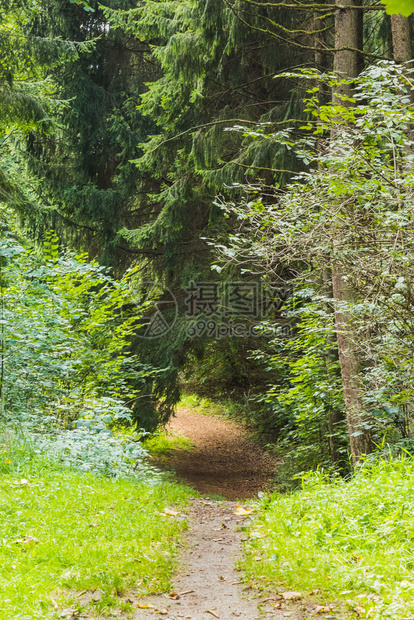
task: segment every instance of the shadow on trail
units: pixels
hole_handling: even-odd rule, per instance
[[[190,408],[179,407],[176,415],[166,428],[190,438],[195,445],[195,449],[188,451],[175,451],[167,457],[166,461],[176,472],[179,477],[192,486],[203,495],[219,495],[229,500],[255,498],[260,491],[268,490],[271,484],[275,468],[275,458],[249,439],[245,430],[234,422],[226,420],[217,415],[203,415]]]

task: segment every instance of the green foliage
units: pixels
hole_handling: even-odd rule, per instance
[[[132,313],[129,308],[135,294],[130,282],[136,270],[130,269],[121,280],[114,280],[106,269],[95,262],[89,263],[85,256],[62,250],[54,233],[49,234],[44,245],[44,259],[40,260],[33,252],[18,244],[10,233],[4,232],[0,244],[0,389],[2,418],[12,424],[22,424],[36,451],[50,461],[113,477],[157,477],[154,471],[145,461],[146,453],[139,442],[143,431],[136,432],[141,407],[145,407],[149,387],[157,374],[153,368],[143,364],[130,351],[130,341],[139,320],[139,311],[134,303]],[[130,427],[129,432],[121,432],[123,427]],[[157,420],[150,420],[154,427]]]
[[[36,457],[32,450],[8,432],[3,432],[1,438],[0,469],[2,474],[0,488],[2,544],[0,554],[2,573],[0,580],[1,611],[0,618],[57,619],[65,608],[80,612],[106,614],[117,611],[132,611],[132,606],[122,598],[132,586],[139,597],[150,593],[169,590],[172,571],[176,565],[174,557],[180,540],[180,534],[187,522],[162,516],[164,508],[184,509],[189,499],[190,491],[184,487],[164,481],[161,485],[152,486],[125,480],[111,481],[51,466]],[[102,596],[97,602],[84,603],[78,592],[94,590]],[[51,598],[58,604],[58,610],[53,608]]]
[[[385,3],[387,14],[401,14],[407,17],[414,13],[414,4],[413,0],[381,0],[384,5]]]
[[[76,2],[69,7],[59,0],[47,0],[44,10],[33,18],[28,26],[32,35],[46,40],[55,38],[76,42],[76,56],[54,67],[51,72],[56,89],[55,97],[65,102],[64,107],[55,113],[56,130],[46,135],[34,131],[20,148],[20,158],[24,158],[30,177],[35,179],[36,194],[49,211],[42,220],[35,216],[30,218],[33,234],[37,236],[47,227],[53,227],[67,244],[89,250],[90,255],[101,257],[103,263],[115,265],[120,273],[131,265],[136,256],[125,254],[129,247],[116,235],[122,227],[135,220],[137,211],[135,203],[140,180],[131,161],[140,155],[139,143],[145,140],[153,125],[152,121],[143,118],[137,108],[145,83],[153,72],[152,66],[147,63],[148,45],[129,39],[118,29],[110,28],[98,2]],[[135,6],[134,0],[113,0],[108,6],[125,9]]]
[[[166,455],[176,450],[181,451],[191,451],[194,447],[193,442],[188,438],[178,433],[171,431],[166,431],[161,428],[158,432],[145,439],[143,443],[144,448],[149,451],[150,454],[157,455]]]
[[[263,495],[258,505],[258,514],[251,528],[252,532],[246,545],[247,558],[242,565],[249,578],[259,583],[283,582],[283,589],[299,591],[304,595],[316,589],[322,590],[314,600],[321,605],[333,604],[335,614],[345,612],[347,616],[357,606],[360,618],[389,619],[402,619],[413,614],[413,599],[412,592],[414,575],[413,552],[413,526],[412,501],[414,490],[414,468],[412,459],[404,457],[396,461],[381,461],[374,465],[366,465],[349,481],[338,479],[329,482],[323,473],[316,472],[303,478],[303,490],[287,495]]]
[[[136,398],[139,391],[132,384],[147,377],[149,369],[139,367],[137,359],[127,353],[128,341],[137,323],[138,317],[122,314],[122,307],[133,294],[129,282],[134,271],[128,272],[122,280],[113,280],[104,267],[86,261],[86,257],[69,252],[60,252],[58,238],[52,233],[45,245],[45,263],[39,262],[32,253],[19,245],[6,232],[1,242],[0,251],[2,260],[1,279],[1,332],[2,356],[1,389],[3,410],[12,417],[17,413],[41,410],[54,411],[62,421],[71,421],[80,415],[88,399],[106,397],[128,400]]]
[[[282,454],[282,459],[277,474],[276,482],[281,485],[286,475],[296,475],[300,471],[322,467],[326,470],[333,468],[348,469],[348,453],[342,385],[334,330],[333,311],[310,289],[306,289],[296,298],[292,296],[289,301],[290,309],[286,309],[286,320],[290,320],[292,327],[290,337],[279,337],[269,342],[268,350],[257,349],[253,354],[254,358],[262,363],[267,371],[279,378],[277,382],[269,385],[263,393],[253,398],[259,409],[253,409],[252,417],[254,422],[273,443],[273,449]]]
[[[258,354],[274,368],[278,365],[287,384],[275,383],[263,400],[275,414],[289,423],[303,452],[321,449],[313,440],[320,430],[319,446],[337,432],[323,426],[322,420],[333,411],[343,411],[333,326],[333,311],[346,313],[349,318],[347,333],[362,362],[360,377],[366,411],[361,426],[380,444],[384,435],[392,444],[401,437],[405,442],[410,436],[413,343],[412,316],[413,236],[411,207],[413,185],[411,128],[414,111],[407,90],[412,87],[411,73],[391,63],[383,62],[366,70],[357,81],[351,106],[347,107],[338,104],[320,105],[318,86],[312,87],[308,101],[309,123],[302,125],[305,138],[295,141],[292,131],[282,131],[269,135],[269,140],[277,139],[291,148],[297,158],[310,167],[271,200],[267,187],[262,197],[257,187],[247,187],[245,199],[229,208],[237,217],[240,227],[230,237],[230,244],[221,248],[225,261],[243,265],[246,271],[260,271],[271,277],[288,279],[295,290],[296,310],[292,314],[285,308],[285,318],[291,321],[292,340],[276,344],[280,348],[274,356]],[[354,297],[345,301],[333,300],[330,284],[333,270],[339,263]],[[237,128],[253,141],[268,134],[266,126],[255,129]],[[303,79],[335,83],[335,78],[304,70]]]

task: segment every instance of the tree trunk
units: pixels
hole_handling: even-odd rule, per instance
[[[359,60],[357,50],[360,43],[360,31],[359,22],[361,18],[360,12],[353,9],[347,9],[348,6],[352,7],[356,6],[353,0],[336,0],[336,4],[342,7],[335,11],[335,50],[333,70],[340,77],[347,79],[357,77],[359,72]],[[350,96],[351,92],[351,84],[341,84],[334,89],[333,96],[334,103],[344,103],[341,98],[340,95]]]
[[[353,341],[349,313],[345,307],[347,303],[352,303],[354,296],[351,286],[346,282],[346,269],[339,255],[341,247],[337,229],[333,226],[333,244],[334,254],[332,268],[332,287],[335,306],[335,325],[337,336],[339,357],[352,459],[354,463],[358,461],[362,455],[371,451],[371,443],[369,434],[363,426],[364,406],[361,385],[359,378],[360,368],[360,360]],[[333,103],[346,106],[351,104],[342,97],[350,97],[352,93],[352,78],[357,78],[361,66],[359,50],[361,50],[362,11],[345,8],[358,5],[352,0],[336,0],[337,5],[344,7],[336,11],[335,18],[335,43],[334,72],[341,78],[345,79],[347,83],[338,85],[333,92]],[[330,139],[335,140],[336,135],[334,131]]]
[[[396,15],[391,15],[392,43],[393,43],[393,58],[396,63],[404,63],[412,60],[412,56],[410,36],[410,27],[408,18],[400,14]]]
[[[350,317],[346,307],[346,303],[353,303],[353,292],[346,280],[346,273],[340,261],[334,259],[332,281],[333,294],[335,301],[335,324],[337,336],[339,358],[345,404],[347,425],[349,434],[352,459],[354,463],[358,461],[362,455],[371,452],[372,446],[370,434],[363,424],[364,408],[362,389],[359,377],[360,369],[359,357],[351,336]]]
[[[342,459],[339,449],[339,444],[337,436],[339,424],[344,420],[344,415],[342,410],[332,404],[330,398],[327,409],[329,432],[329,446],[332,459],[334,463],[339,464]],[[339,361],[337,348],[335,345],[335,334],[333,333],[327,336],[328,345],[324,351],[324,356],[328,375],[332,380],[336,380],[337,376],[330,375],[332,366]],[[332,315],[333,322],[335,322],[334,306],[333,301],[332,274],[332,270],[330,266],[323,268],[322,276],[324,293],[331,301],[327,303],[326,312]]]

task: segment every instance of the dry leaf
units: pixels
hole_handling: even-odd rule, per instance
[[[214,611],[210,610],[206,610],[206,613],[208,613],[214,616],[214,617],[219,619],[219,615],[217,615]]]
[[[141,609],[155,609],[155,606],[150,604],[147,604],[137,603],[137,607]]]
[[[163,615],[168,614],[168,610],[167,609],[163,609],[159,610],[157,608],[156,613]]]
[[[286,592],[282,593],[283,600],[298,600],[302,598],[302,597],[301,593],[297,592]]]
[[[169,598],[173,600],[177,600],[180,599],[180,595],[178,593],[174,592],[172,592],[169,596]]]
[[[175,517],[180,514],[180,512],[172,509],[166,509],[168,508],[164,509],[163,514],[166,515],[170,516]]]
[[[240,504],[238,504],[236,510],[234,514],[235,514],[238,516],[245,516],[250,514],[254,511],[251,509],[247,509],[243,508]]]
[[[333,611],[333,607],[332,605],[326,606],[317,605],[315,608],[315,614],[325,613]]]
[[[14,541],[13,542],[17,544],[22,544],[39,543],[39,540],[31,536],[29,536],[23,539],[18,539]]]

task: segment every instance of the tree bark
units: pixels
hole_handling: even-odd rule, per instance
[[[363,426],[364,406],[362,388],[359,377],[361,366],[359,356],[352,337],[352,328],[349,312],[345,305],[352,303],[354,299],[354,294],[351,287],[346,280],[347,272],[343,261],[340,256],[341,244],[338,235],[341,231],[333,226],[332,288],[335,305],[335,327],[337,336],[338,350],[351,452],[353,463],[357,462],[362,455],[371,451],[371,443],[369,434]],[[361,32],[362,11],[352,10],[347,10],[346,6],[358,6],[353,0],[336,0],[336,4],[344,7],[336,11],[335,18],[335,43],[334,72],[341,78],[345,79],[347,83],[338,85],[333,91],[333,103],[346,106],[351,105],[344,97],[350,97],[352,93],[352,79],[358,76],[360,68]],[[335,141],[336,133],[332,132],[331,140]]]
[[[346,79],[358,77],[359,68],[358,55],[357,51],[360,40],[360,30],[359,23],[362,16],[360,11],[346,8],[356,6],[353,0],[336,0],[336,4],[343,7],[335,11],[335,51],[333,68],[338,77]],[[351,84],[340,84],[334,89],[333,98],[334,103],[344,104],[341,95],[351,96]]]
[[[410,34],[410,26],[408,18],[400,14],[396,15],[391,15],[391,28],[392,32],[393,54],[394,61],[397,63],[404,63],[412,60],[412,56]]]
[[[333,462],[339,465],[342,459],[339,449],[339,444],[337,436],[339,424],[344,420],[344,414],[342,410],[334,406],[330,398],[327,409],[329,432],[329,446]],[[331,301],[327,303],[326,312],[332,315],[333,322],[335,323],[335,317],[333,300],[332,271],[331,267],[328,266],[323,269],[322,276],[324,293]],[[329,346],[325,349],[324,354],[328,377],[330,376],[332,366],[339,361],[337,348],[335,345],[335,334],[332,333],[327,336]],[[332,380],[336,380],[337,376],[331,376]]]
[[[358,353],[351,335],[350,317],[346,305],[353,302],[353,290],[346,281],[346,273],[343,266],[339,260],[334,259],[333,264],[332,286],[335,303],[335,323],[338,345],[338,349],[347,421],[352,459],[354,463],[358,461],[362,455],[371,452],[372,448],[371,435],[362,422],[365,410],[361,383],[359,378],[361,367]]]

